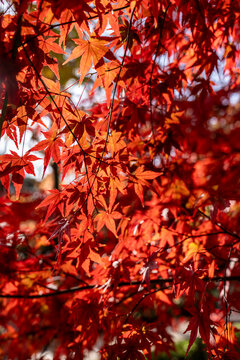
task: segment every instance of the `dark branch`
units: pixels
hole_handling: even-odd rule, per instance
[[[64,295],[70,294],[75,292],[79,292],[87,290],[94,289],[92,288],[98,289],[98,285],[85,285],[87,286],[74,287],[69,289],[57,290],[50,293],[38,294],[0,294],[0,298],[26,299],[48,298],[49,297]],[[239,281],[240,283],[240,276],[216,276],[212,278],[206,277],[202,279],[202,280],[206,282],[214,282]],[[163,279],[165,278],[158,278],[160,279],[155,279],[150,281],[151,286],[158,285],[159,285],[167,283],[173,283],[174,279],[172,278]],[[117,287],[132,286],[138,286],[142,285],[142,281],[135,281],[131,282],[120,282]]]

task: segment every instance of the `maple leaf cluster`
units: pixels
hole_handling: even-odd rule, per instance
[[[175,346],[173,335],[183,322],[189,337],[188,353],[198,335],[202,338],[210,359],[239,359],[236,323],[240,309],[239,297],[240,261],[240,142],[239,102],[240,72],[240,4],[238,0],[116,0],[15,0],[1,1],[0,28],[0,179],[1,183],[0,210],[0,328],[0,358],[17,359],[43,358],[48,349],[55,359],[87,359],[87,352],[96,348],[100,359],[151,359],[163,352],[169,355]],[[52,165],[55,170],[55,187],[37,185],[36,171],[38,162],[42,162],[42,177],[47,174]],[[35,192],[26,189],[26,183],[30,176],[35,178]],[[81,94],[76,102],[72,96],[75,78]]]

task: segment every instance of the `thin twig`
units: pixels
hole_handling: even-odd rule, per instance
[[[240,241],[240,236],[238,234],[234,233],[227,229],[222,225],[216,221],[214,222],[216,226],[217,226],[225,232],[223,233],[226,233],[231,236],[237,239],[238,240],[231,245],[235,245],[238,242]],[[202,215],[210,220],[211,220],[211,217],[206,214],[202,211],[198,209],[197,211]]]
[[[162,23],[160,30],[160,32],[157,47],[155,53],[151,71],[150,75],[149,86],[149,96],[150,114],[150,119],[152,131],[153,140],[155,143],[155,137],[153,123],[152,103],[152,81],[153,73],[160,46],[160,45],[163,47],[162,43],[161,45],[161,40],[163,32],[163,30],[166,18],[167,12],[171,4],[170,0],[164,12]]]
[[[48,31],[57,27],[77,23],[77,20],[70,20],[72,21],[68,21],[61,23],[51,25],[47,24],[45,25],[49,25],[49,27],[41,32],[41,33],[35,35],[30,38],[29,38],[22,44],[24,45],[30,42],[35,39],[44,34]],[[103,16],[108,14],[112,12],[115,12],[123,10],[131,6],[129,4],[122,7],[114,9],[107,11],[103,14]],[[93,20],[99,17],[99,15],[93,15],[95,16],[90,16],[85,20]],[[43,21],[42,23],[44,24]]]
[[[87,165],[86,154],[86,153],[82,147],[77,137],[72,130],[55,100],[51,93],[48,89],[45,83],[34,64],[30,58],[30,57],[27,51],[22,43],[21,43],[25,54],[30,64],[34,70],[38,78],[42,84],[47,93],[51,99],[56,108],[59,113],[65,124],[77,143],[83,154],[86,172],[86,175],[89,188],[89,194],[91,194],[95,208],[96,208],[95,202],[95,198],[92,192],[92,188],[90,182]]]
[[[169,286],[164,286],[149,292],[145,293],[138,301],[128,314],[123,324],[124,326],[128,321],[128,320],[133,314],[142,301],[148,296],[150,296],[155,293],[159,291],[161,291],[167,289],[171,287],[171,285]]]
[[[108,119],[107,132],[104,147],[101,155],[101,159],[95,175],[91,185],[93,187],[94,184],[100,169],[103,158],[106,151],[108,139],[109,138],[110,126],[112,117],[114,102],[115,97],[117,89],[117,87],[121,72],[125,61],[126,55],[128,48],[130,40],[130,35],[131,27],[136,6],[135,6],[133,10],[132,11],[130,20],[128,28],[127,37],[127,43],[124,52],[122,60],[118,74],[116,80],[112,95],[112,99],[108,116]]]

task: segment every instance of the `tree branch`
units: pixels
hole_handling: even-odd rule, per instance
[[[96,285],[85,285],[87,286],[73,287],[69,289],[57,290],[53,292],[49,293],[39,294],[0,294],[0,298],[25,299],[33,299],[53,297],[58,296],[70,294],[75,292],[79,292],[96,288],[96,289],[100,286]],[[202,280],[206,282],[210,282],[239,281],[240,283],[240,276],[217,276],[210,278],[205,276]],[[173,283],[174,279],[175,278],[171,278],[163,279],[165,278],[160,278],[158,279],[150,280],[150,284],[153,285],[159,285],[167,283]],[[120,282],[117,287],[132,286],[138,286],[142,285],[142,281],[135,281],[131,282]]]

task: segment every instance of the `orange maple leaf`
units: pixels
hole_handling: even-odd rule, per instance
[[[62,215],[64,216],[64,204],[62,201],[64,194],[58,190],[56,189],[52,189],[54,190],[49,190],[50,194],[50,195],[45,198],[37,207],[37,209],[43,207],[47,206],[48,208],[47,212],[45,216],[44,222],[48,219],[53,212],[58,208]]]
[[[115,223],[114,219],[119,219],[123,216],[119,213],[120,212],[114,211],[110,213],[103,211],[100,210],[98,214],[96,215],[95,220],[95,221],[99,222],[97,224],[97,232],[98,230],[99,232],[104,225],[116,236],[114,237],[118,237]]]
[[[72,60],[81,57],[80,63],[80,67],[79,71],[81,74],[79,81],[81,83],[93,64],[94,64],[95,68],[100,61],[109,50],[106,45],[107,43],[105,40],[92,37],[88,40],[78,39],[73,39],[77,46],[73,50],[69,58],[65,61],[63,65]]]
[[[115,198],[113,197],[110,202],[109,207],[107,205],[103,197],[104,196],[99,196],[99,201],[104,208],[106,210],[99,210],[99,213],[96,215],[95,220],[97,223],[97,231],[100,231],[105,225],[108,230],[109,230],[116,236],[114,237],[118,237],[117,234],[116,225],[114,219],[121,219],[123,215],[118,212],[114,210],[117,206],[116,204],[112,210],[112,208]]]
[[[13,174],[12,175],[12,182],[15,188],[16,192],[16,197],[18,200],[20,193],[21,189],[24,181],[25,173],[32,174],[30,175],[35,175],[34,167],[32,161],[38,160],[39,158],[33,155],[30,155],[28,151],[24,156],[19,156],[15,151],[11,151],[10,150],[11,154],[1,155],[0,158],[0,174],[1,180],[3,184],[7,191],[10,185],[10,180],[9,173]]]
[[[43,177],[45,173],[45,172],[50,160],[51,156],[52,156],[54,161],[57,163],[59,162],[61,158],[60,153],[60,147],[64,147],[65,146],[62,140],[58,135],[58,131],[53,128],[51,130],[46,132],[42,132],[46,138],[46,140],[42,140],[31,149],[31,152],[44,150],[45,154],[44,161],[44,166]]]
[[[144,185],[148,187],[150,186],[150,185],[147,180],[151,180],[154,179],[159,176],[163,174],[162,173],[151,171],[144,171],[144,167],[143,166],[139,166],[141,167],[138,167],[134,175],[135,176],[130,176],[134,184],[134,189],[141,202],[141,203],[144,208],[144,204],[143,187]]]

